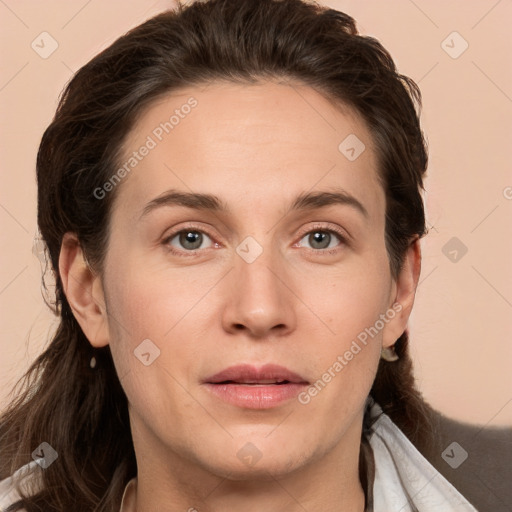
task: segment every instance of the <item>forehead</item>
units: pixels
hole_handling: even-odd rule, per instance
[[[346,105],[335,106],[323,96],[308,86],[293,84],[262,83],[255,85],[243,85],[228,83],[215,83],[207,86],[182,89],[160,98],[144,111],[125,140],[119,166],[125,166],[128,171],[117,192],[124,205],[130,205],[130,213],[140,212],[145,203],[168,189],[214,193],[230,204],[263,208],[304,191],[341,186],[367,204],[370,214],[378,215],[382,209],[383,193],[377,177],[377,161],[371,135],[361,117]]]

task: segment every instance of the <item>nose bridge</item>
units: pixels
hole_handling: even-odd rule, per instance
[[[241,291],[245,290],[247,295],[242,298],[248,302],[252,300],[258,302],[263,300],[270,305],[272,301],[277,300],[282,291],[275,274],[276,270],[280,265],[278,261],[277,252],[277,248],[272,246],[272,237],[268,236],[263,239],[260,235],[261,244],[254,236],[248,236],[240,243],[236,249],[237,256],[235,266],[235,274]]]
[[[281,260],[278,247],[272,247],[272,236],[260,237],[261,243],[253,236],[247,236],[237,247],[232,278],[234,282],[232,299],[227,306],[226,319],[229,324],[225,327],[240,329],[242,325],[255,335],[261,336],[278,325],[280,329],[293,328],[294,318],[291,293],[283,283],[287,280],[286,275],[281,275],[285,266]]]

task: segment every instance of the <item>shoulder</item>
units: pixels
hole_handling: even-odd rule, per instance
[[[405,512],[430,512],[434,510],[442,510],[446,512],[477,512],[474,503],[441,474],[418,450],[405,435],[382,410],[378,404],[374,403],[370,410],[373,422],[367,434],[373,454],[374,464],[373,499],[375,512],[381,512],[391,510],[401,510]]]
[[[407,480],[418,471],[430,473],[436,481],[446,481],[478,510],[491,510],[495,512],[510,511],[509,505],[512,501],[512,488],[509,484],[512,477],[512,427],[491,427],[465,423],[452,419],[429,407],[434,436],[434,442],[430,448],[419,452],[378,405],[374,404],[371,409],[373,421],[370,436],[370,443],[375,454],[401,470]]]
[[[21,489],[26,492],[31,493],[37,488],[40,483],[39,476],[40,467],[35,461],[31,461],[17,470],[12,475],[5,479],[0,481],[0,512],[4,512],[8,507],[18,501],[20,497],[16,487],[20,485]],[[23,508],[19,510],[22,512]]]
[[[434,467],[481,510],[510,511],[509,507],[512,502],[512,487],[510,483],[512,479],[512,427],[493,427],[465,423],[454,420],[432,409],[431,414],[436,440],[431,450],[425,455]]]

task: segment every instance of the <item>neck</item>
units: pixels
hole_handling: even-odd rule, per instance
[[[151,444],[158,441],[148,436],[149,432],[145,431],[143,436],[133,428],[135,450],[137,457],[138,475],[134,501],[136,512],[149,512],[155,510],[165,510],[169,512],[215,512],[227,510],[242,510],[246,512],[259,512],[263,510],[271,512],[303,512],[307,510],[321,510],[325,512],[363,512],[365,508],[365,495],[359,476],[359,464],[361,429],[360,423],[358,428],[349,428],[337,445],[291,473],[284,471],[280,473],[264,470],[243,476],[235,474],[217,474],[209,469],[162,446],[155,451]],[[142,454],[158,453],[166,456],[153,458]]]
[[[337,486],[331,486],[329,492],[325,487],[325,482],[319,482],[318,478],[306,482],[301,478],[297,478],[293,481],[289,478],[276,478],[269,474],[266,481],[262,479],[256,480],[232,481],[220,478],[212,485],[195,485],[188,482],[182,482],[182,487],[156,488],[145,480],[138,478],[134,499],[136,512],[148,512],[155,509],[171,512],[217,512],[227,510],[242,510],[246,512],[259,512],[263,510],[271,512],[303,512],[307,510],[321,510],[325,512],[365,512],[365,494],[359,480],[337,480]]]

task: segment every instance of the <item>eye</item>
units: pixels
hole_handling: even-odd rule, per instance
[[[321,251],[334,248],[347,243],[346,240],[342,233],[332,229],[328,229],[324,227],[320,227],[309,231],[299,242],[299,246],[303,246],[303,241],[306,240],[312,250]],[[339,249],[327,251],[330,253],[335,252]]]
[[[220,247],[217,243],[207,245],[208,240],[212,241],[212,237],[204,231],[193,226],[192,225],[168,235],[162,242],[165,247],[172,253],[179,256],[194,256],[198,251],[214,247]],[[346,238],[341,231],[323,226],[307,231],[296,245],[305,248],[316,253],[337,253],[343,245],[348,245]],[[306,244],[310,244],[310,248],[304,245],[304,239]]]
[[[196,250],[208,248],[203,245],[207,238],[211,240],[210,236],[203,231],[192,227],[189,227],[176,232],[168,236],[162,243],[167,246],[171,252],[181,255],[184,252],[188,252],[194,254]]]

